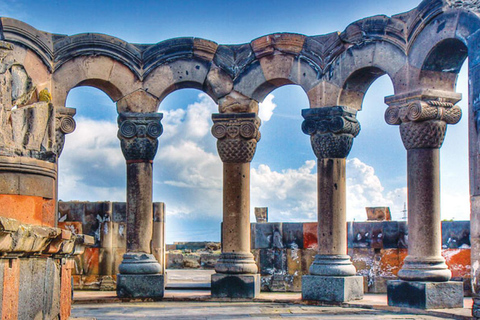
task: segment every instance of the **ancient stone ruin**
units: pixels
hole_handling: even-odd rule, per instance
[[[378,77],[387,74],[393,83],[394,95],[386,98],[385,122],[399,127],[408,160],[408,210],[409,238],[408,255],[397,279],[387,284],[389,305],[422,308],[458,307],[463,305],[462,283],[450,281],[451,273],[441,255],[441,236],[439,174],[439,154],[448,126],[460,121],[462,112],[456,104],[462,97],[455,90],[457,75],[467,56],[470,85],[466,115],[469,123],[472,265],[474,300],[473,315],[480,318],[479,278],[480,244],[480,143],[480,16],[478,0],[426,0],[410,11],[389,17],[380,15],[353,22],[343,32],[312,36],[285,33],[271,34],[240,45],[221,45],[200,38],[178,38],[151,44],[132,44],[111,36],[91,33],[70,36],[45,32],[13,19],[1,17],[0,34],[0,168],[0,200],[3,209],[0,221],[0,271],[2,318],[11,315],[27,318],[40,314],[45,318],[68,317],[70,306],[70,286],[71,258],[93,239],[57,228],[57,162],[64,144],[64,136],[75,129],[75,109],[64,106],[69,90],[79,86],[91,86],[103,90],[117,105],[120,144],[127,164],[126,247],[117,278],[117,296],[161,299],[164,291],[164,271],[151,249],[154,226],[152,198],[152,162],[157,152],[161,152],[162,114],[157,112],[162,101],[169,93],[184,88],[196,88],[206,93],[218,104],[219,112],[213,115],[212,135],[217,138],[218,153],[223,163],[223,227],[222,252],[212,277],[212,297],[254,298],[260,291],[260,278],[250,244],[250,165],[260,139],[261,124],[257,115],[259,103],[275,88],[289,84],[299,85],[309,97],[310,108],[303,111],[303,132],[310,136],[313,151],[318,160],[318,253],[302,281],[303,299],[339,302],[363,298],[363,280],[347,255],[345,163],[355,137],[361,134],[357,113],[361,111],[365,92]],[[52,288],[39,295],[37,287]]]

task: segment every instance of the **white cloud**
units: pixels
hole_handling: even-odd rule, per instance
[[[77,117],[77,128],[74,133],[66,136],[65,146],[59,162],[59,198],[66,201],[73,200],[96,200],[125,201],[125,161],[120,148],[120,143],[117,137],[117,125],[112,122],[94,120],[82,117]]]
[[[266,165],[259,165],[257,169],[253,168],[251,172],[251,192],[252,214],[255,206],[260,207],[265,206],[269,207],[269,217],[275,221],[316,221],[317,213],[317,177],[314,171],[316,161],[306,161],[303,166],[297,169],[289,169],[279,172],[273,171]],[[401,211],[406,200],[406,187],[386,192],[375,173],[373,168],[355,158],[347,161],[347,220],[366,220],[365,207],[376,206],[389,206],[395,218],[401,218]]]
[[[273,102],[274,96],[273,94],[269,94],[264,100],[264,101],[259,104],[259,111],[258,115],[262,122],[265,122],[270,120],[273,114],[273,110],[278,106]]]
[[[287,169],[280,172],[272,171],[268,166],[263,164],[259,165],[257,169],[251,168],[251,193],[252,215],[253,213],[253,207],[269,207],[269,216],[272,221],[311,221],[316,220],[316,175],[311,172],[315,166],[315,161],[310,160],[305,162],[303,166],[297,169]]]
[[[386,193],[379,179],[375,174],[374,168],[364,163],[357,158],[354,158],[347,161],[347,214],[349,220],[366,220],[366,214],[365,207],[389,206],[394,219],[400,219],[402,216],[403,205],[407,198],[407,191],[406,187],[393,190]]]

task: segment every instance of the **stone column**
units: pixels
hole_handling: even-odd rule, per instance
[[[100,282],[100,290],[110,291],[115,289],[115,283],[112,276],[115,274],[114,265],[114,261],[113,234],[114,230],[112,218],[113,216],[113,207],[112,202],[108,201],[103,204],[104,208],[104,215],[105,221],[102,223],[100,231]]]
[[[152,251],[154,256],[161,266],[161,273],[165,273],[165,203],[161,202],[153,203],[153,220],[154,218],[153,226],[152,247]]]
[[[469,128],[469,165],[470,171],[469,175],[470,181],[470,195],[471,207],[470,228],[472,279],[473,302],[472,311],[472,316],[480,320],[480,99],[476,98],[480,96],[480,61],[477,59],[469,59],[469,110],[468,114]],[[474,52],[479,50],[477,44],[480,43],[480,35],[478,32],[469,39],[470,51]]]
[[[447,124],[456,124],[461,119],[461,109],[452,102],[445,99],[433,99],[427,97],[392,105],[387,109],[385,117],[387,123],[394,125],[400,125],[400,132],[407,154],[408,206],[408,222],[409,230],[408,253],[403,266],[397,275],[401,280],[389,281],[387,286],[389,305],[424,308],[463,307],[463,284],[459,282],[448,282],[452,276],[441,254],[440,182],[440,176],[439,151],[445,136]],[[429,299],[433,294],[436,299]]]
[[[233,114],[214,114],[212,117],[214,124],[212,128],[212,133],[218,140],[217,144],[218,152],[223,163],[223,208],[222,253],[215,267],[216,274],[212,275],[211,293],[215,297],[242,298],[254,298],[260,292],[260,277],[250,247],[250,164],[255,153],[257,143],[260,138],[259,126],[260,120],[255,113],[235,113]]]
[[[348,107],[335,106],[303,110],[302,114],[305,119],[302,125],[303,132],[311,136],[311,141],[313,150],[318,159],[318,245],[319,251],[309,270],[310,275],[302,277],[302,293],[303,299],[308,300],[343,302],[363,298],[363,277],[356,275],[356,270],[347,254],[346,211],[346,159],[351,149],[354,139],[360,131],[360,126],[356,118],[356,110]]]
[[[132,298],[162,298],[164,291],[164,276],[159,273],[163,270],[152,253],[151,248],[153,225],[152,182],[153,160],[157,151],[158,143],[157,139],[162,133],[163,129],[160,122],[163,116],[159,113],[134,113],[127,112],[119,114],[118,121],[119,127],[118,136],[121,141],[121,148],[127,164],[127,253],[123,255],[123,260],[119,267],[119,273],[117,279],[117,296]]]

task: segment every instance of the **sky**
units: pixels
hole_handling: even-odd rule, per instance
[[[190,36],[205,38],[221,44],[245,43],[266,34],[277,32],[290,32],[312,35],[343,31],[350,22],[369,16],[379,14],[391,15],[410,10],[419,4],[419,0],[362,0],[361,5],[355,0],[324,1],[320,0],[233,1],[229,0],[207,1],[90,1],[38,1],[0,0],[0,15],[21,20],[40,30],[71,35],[86,32],[106,33],[133,43],[156,43],[173,37]],[[198,90],[182,89],[167,96],[160,106],[163,117],[164,134],[159,138],[159,148],[154,163],[153,199],[166,203],[166,243],[176,241],[219,241],[222,212],[222,164],[216,151],[216,140],[210,133],[212,113],[219,112],[212,99]],[[301,109],[309,108],[307,96],[300,87],[284,86],[273,91],[260,106],[261,129],[262,137],[251,165],[251,220],[255,221],[253,207],[269,207],[269,221],[298,222],[317,221],[316,164],[309,137],[301,132]],[[80,87],[69,92],[66,106],[76,108],[77,130],[66,137],[65,147],[59,162],[59,200],[125,201],[126,169],[118,138],[115,105],[106,94],[96,88]],[[366,220],[365,206],[389,206],[394,219],[402,219],[404,206],[407,200],[406,177],[406,152],[401,141],[398,126],[389,126],[384,122],[385,97],[393,94],[392,84],[386,75],[375,81],[366,94],[362,110],[357,115],[362,127],[347,161],[347,219],[358,221]],[[442,219],[469,220],[467,121],[467,69],[465,63],[457,81],[457,92],[461,92],[465,98],[459,103],[465,115],[458,125],[449,126],[441,154],[441,183]]]

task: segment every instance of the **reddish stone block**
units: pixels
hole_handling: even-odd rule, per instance
[[[9,218],[12,218],[24,223],[53,227],[55,226],[55,201],[51,199],[46,199],[42,197],[36,196],[10,195],[0,194],[0,206],[2,209],[2,216]]]
[[[61,272],[61,280],[60,295],[61,299],[60,308],[60,318],[61,320],[70,318],[72,300],[71,299],[72,292],[71,281],[71,264],[66,263],[62,265]]]
[[[9,259],[4,262],[3,296],[1,308],[1,320],[16,320],[18,315],[18,308],[19,286],[20,268],[20,264],[19,259]]]
[[[80,291],[83,287],[82,277],[79,275],[74,275],[72,276],[73,280],[74,289],[80,289]]]
[[[452,277],[457,278],[455,277],[469,278],[471,275],[471,249],[443,249],[442,252],[442,256],[446,259],[446,263],[448,266],[452,273]]]
[[[83,256],[83,260],[84,274],[87,275],[98,275],[99,273],[99,248],[86,248],[84,253]]]
[[[400,266],[403,265],[403,260],[405,257],[399,253],[403,249],[385,249],[380,251],[380,265],[379,272],[378,276],[387,276],[385,277],[397,276],[398,271],[400,270]]]
[[[318,223],[314,222],[310,223],[304,223],[303,228],[303,248],[306,249],[313,249],[317,250],[318,248],[318,240],[317,229]]]

